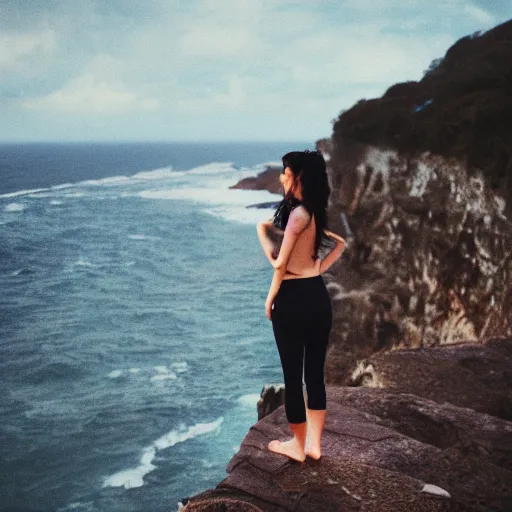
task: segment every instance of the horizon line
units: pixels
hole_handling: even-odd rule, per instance
[[[114,140],[108,139],[100,140],[96,139],[86,140],[34,140],[30,139],[18,140],[0,140],[0,144],[4,145],[9,144],[96,144],[94,143],[115,144],[132,143],[136,144],[149,143],[169,143],[192,144],[207,143],[211,144],[242,143],[298,143],[314,144],[316,141],[329,137],[322,137],[313,141],[302,139],[275,140],[269,139],[227,139],[223,140],[205,139],[186,139],[182,140],[178,139],[134,139]]]

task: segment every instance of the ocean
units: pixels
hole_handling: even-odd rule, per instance
[[[256,404],[263,385],[282,381],[282,372],[270,322],[265,317],[264,303],[273,274],[256,236],[255,223],[272,215],[269,209],[245,208],[251,204],[280,200],[280,196],[263,191],[231,190],[227,188],[246,176],[254,176],[289,150],[315,149],[311,143],[122,143],[0,144],[0,361],[2,388],[0,395],[0,512],[89,512],[174,511],[183,498],[216,486],[226,475],[225,468],[251,426],[257,421]]]

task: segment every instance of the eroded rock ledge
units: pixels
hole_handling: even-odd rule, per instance
[[[322,447],[323,455],[320,461],[307,460],[303,465],[266,450],[269,439],[287,439],[290,435],[283,407],[276,404],[276,391],[270,386],[263,391],[270,396],[268,406],[277,408],[251,427],[240,448],[227,467],[228,476],[217,487],[186,500],[183,512],[212,511],[334,511],[409,512],[462,511],[475,512],[512,510],[512,422],[497,416],[503,410],[496,406],[510,388],[512,373],[512,339],[490,340],[488,345],[467,344],[445,348],[397,351],[371,357],[364,362],[367,373],[371,364],[372,379],[361,379],[359,369],[350,376],[352,386],[327,386],[328,412]],[[467,368],[467,373],[456,369]],[[486,390],[479,393],[478,386]],[[409,388],[416,381],[417,387]]]

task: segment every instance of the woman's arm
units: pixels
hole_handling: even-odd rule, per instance
[[[269,290],[265,305],[267,319],[271,320],[271,311],[272,305],[282,283],[283,277],[286,272],[286,268],[280,267],[282,268],[275,269],[273,276],[272,282]]]
[[[272,265],[276,258],[274,257],[273,253],[276,248],[276,244],[269,235],[270,230],[273,229],[273,225],[272,221],[262,221],[257,224],[257,229],[258,237],[263,248],[265,255],[269,260]]]
[[[336,234],[326,230],[323,232],[330,238],[336,240],[336,245],[334,249],[321,261],[320,266],[320,273],[322,273],[329,269],[341,256],[343,252],[346,247],[346,241],[340,236]]]

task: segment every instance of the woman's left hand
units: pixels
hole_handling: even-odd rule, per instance
[[[266,304],[265,302],[265,307],[266,315],[269,320],[271,320],[271,315],[272,307],[274,300],[274,298],[272,297],[267,297]]]

